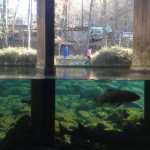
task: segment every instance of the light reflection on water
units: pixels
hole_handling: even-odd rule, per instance
[[[150,72],[148,71],[140,71],[140,72],[129,69],[131,68],[121,67],[123,68],[117,67],[106,67],[108,68],[102,67],[72,67],[74,66],[68,67],[60,67],[56,66],[58,67],[51,67],[47,69],[51,71],[47,71],[46,74],[41,68],[41,70],[36,69],[36,67],[0,67],[0,78],[37,78],[42,79],[46,78],[55,79],[75,79],[94,80],[102,80],[106,79],[115,80],[150,80]]]
[[[113,79],[121,80],[119,79],[126,80],[149,80],[150,78],[150,72],[140,72],[134,71],[129,68],[113,68],[95,67],[91,68],[79,67],[57,67],[56,70],[56,77],[59,79],[91,79],[95,80],[106,79],[114,80]]]

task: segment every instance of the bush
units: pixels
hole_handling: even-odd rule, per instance
[[[126,48],[115,46],[111,47],[105,47],[98,51],[94,54],[92,56],[92,61],[93,65],[131,65],[132,57],[132,49]]]
[[[36,65],[37,55],[37,50],[33,49],[29,49],[21,47],[8,47],[8,48],[0,50],[0,64],[3,65],[23,65],[34,66]]]

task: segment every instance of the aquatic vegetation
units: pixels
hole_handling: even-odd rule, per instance
[[[119,141],[121,140],[117,137],[124,137],[124,134],[132,133],[133,135],[136,134],[137,136],[143,134],[144,120],[144,85],[142,81],[95,81],[73,80],[56,80],[56,101],[55,126],[56,142],[60,147],[66,145],[71,149],[79,149],[87,147],[92,149],[96,148],[105,149],[109,144],[111,145],[113,143],[106,143],[109,141],[111,142],[110,137],[117,146]],[[21,116],[28,114],[30,117],[30,106],[28,103],[24,103],[22,100],[27,97],[31,97],[30,92],[30,80],[0,80],[0,86],[3,86],[0,89],[0,111],[0,139],[4,139],[6,132],[11,129],[11,134],[17,132],[18,136],[14,139],[18,141],[18,137],[22,135],[21,134],[25,136],[24,140],[26,140],[26,136],[24,130],[19,127],[19,124],[16,128],[16,124]],[[135,93],[140,96],[140,99],[136,101],[137,105],[133,102],[126,105],[124,104],[116,106],[104,104],[104,105],[99,104],[94,101],[94,97],[103,95],[109,88],[121,91],[127,90]],[[15,131],[17,127],[20,131]],[[27,129],[30,125],[27,128],[26,123],[25,128]],[[12,128],[15,128],[12,133]],[[112,137],[114,134],[115,138]],[[140,107],[136,106],[140,105]]]
[[[104,119],[108,116],[106,112],[104,112],[98,111],[97,113],[96,111],[96,116],[100,118]]]
[[[20,117],[18,121],[16,122],[15,126],[8,131],[3,141],[2,148],[3,149],[19,149],[23,147],[23,148],[38,144],[37,138],[36,138],[38,134],[39,133],[35,132],[31,126],[31,120],[30,116],[26,115],[25,115],[21,117]]]
[[[69,147],[75,147],[80,149],[83,145],[83,147],[87,145],[92,149],[96,148],[96,143],[101,143],[97,148],[105,148],[109,147],[109,143],[112,146],[108,141],[110,141],[110,136],[114,143],[121,149],[121,143],[124,141],[117,143],[120,138],[118,137],[125,137],[124,134],[132,133],[137,135],[143,133],[143,123],[144,125],[143,119],[144,111],[143,113],[144,96],[143,98],[144,93],[143,88],[144,90],[144,85],[142,81],[86,81],[80,80],[82,81],[74,80],[64,81],[56,80],[56,94],[59,90],[59,92],[56,96],[56,117],[57,115],[56,121],[63,122],[63,127],[67,129],[64,134],[71,135],[66,139],[63,137],[65,136],[61,137],[62,142],[66,142]],[[104,105],[99,104],[94,101],[94,97],[97,96],[101,97],[102,95],[106,93],[107,89],[113,89],[120,92],[129,91],[134,95],[138,95],[137,98],[125,96],[123,102],[128,101],[128,106],[126,103],[122,103],[122,105],[112,105],[111,102],[113,100],[110,96],[110,104],[102,104]],[[117,97],[114,101],[122,101],[122,94],[119,98]],[[131,103],[130,101],[137,99],[136,101]],[[67,85],[70,88],[67,92]],[[112,134],[116,137],[113,139]],[[61,91],[61,87],[64,89]],[[59,127],[57,122],[57,128]],[[90,141],[87,144],[86,141]],[[131,143],[130,139],[128,142]],[[61,92],[61,96],[59,93]],[[117,147],[113,145],[116,148]],[[58,91],[57,90],[58,86]]]
[[[89,128],[90,130],[94,129],[92,130],[97,130],[101,131],[106,130],[114,130],[115,129],[112,123],[111,125],[110,122],[105,121],[96,117],[92,117],[94,118],[91,118],[85,121],[85,123],[84,123],[86,128]]]
[[[128,117],[124,119],[122,126],[123,130],[133,132],[134,134],[134,132],[138,133],[136,132],[140,132],[142,133],[144,130],[144,114],[143,112],[138,110],[134,111],[130,109],[127,111],[129,112],[129,116]],[[142,129],[142,132],[141,131]]]
[[[56,119],[60,121],[64,121],[65,117],[65,115],[61,112],[62,113],[56,112],[55,117]],[[66,115],[66,117],[67,117],[67,116]]]
[[[65,130],[69,130],[67,131],[75,129],[77,126],[77,122],[76,124],[69,122],[62,121],[60,122],[63,127],[67,129]]]
[[[9,130],[15,125],[17,120],[23,115],[27,114],[30,115],[31,111],[31,109],[29,105],[21,102],[20,100],[26,95],[31,95],[30,91],[31,87],[30,80],[19,79],[15,80],[11,79],[2,79],[4,80],[0,80],[0,101],[0,111],[1,109],[0,120],[0,139],[3,139],[8,131]],[[21,84],[24,83],[26,84]]]
[[[88,111],[89,110],[89,106],[86,102],[82,102],[77,106],[75,108],[75,113],[78,113],[79,109],[80,110]]]
[[[83,110],[79,110],[78,112],[77,110],[77,116],[83,118],[84,119],[88,119],[90,117],[88,112]]]

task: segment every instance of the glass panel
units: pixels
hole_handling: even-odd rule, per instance
[[[10,146],[11,148],[11,144],[13,144],[12,140],[14,139],[17,141],[19,140],[17,139],[15,139],[20,130],[18,129],[16,124],[21,117],[25,116],[24,119],[30,119],[27,116],[30,116],[31,110],[30,104],[31,100],[31,80],[17,79],[1,79],[0,82],[0,141],[2,141],[5,137],[5,141],[3,141],[4,147],[7,148],[9,148],[4,146]],[[23,129],[24,128],[23,124],[26,126],[25,122],[26,121],[22,122]],[[17,127],[13,129],[14,130],[10,130],[15,126]],[[16,133],[16,137],[15,135]],[[0,146],[1,148],[1,144]]]
[[[140,140],[143,133],[144,123],[144,82],[142,81],[107,80],[88,81],[84,80],[56,80],[56,114],[55,127],[56,137],[58,137],[62,140],[58,140],[57,146],[61,149],[65,144],[73,147],[73,149],[82,149],[84,146],[93,149],[111,149],[121,149],[121,146],[129,150],[132,146],[136,146],[135,140]]]
[[[30,0],[26,0],[22,1],[18,0],[2,0],[4,1],[0,1],[0,9],[1,13],[0,20],[0,65],[15,65],[33,66],[36,64],[37,46],[37,34],[36,9],[36,1]]]
[[[133,7],[134,1],[132,0],[97,0],[80,0],[76,1],[72,0],[56,0],[55,3],[55,65],[88,66],[105,66],[116,65],[130,66],[131,64],[132,49],[133,35]]]

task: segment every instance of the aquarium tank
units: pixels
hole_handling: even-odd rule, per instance
[[[1,79],[0,82],[0,141],[2,141],[5,137],[9,130],[10,131],[15,126],[17,121],[23,116],[27,115],[30,116],[31,110],[30,101],[31,103],[31,80],[21,79]]]
[[[55,80],[55,141],[54,143],[55,147],[61,150],[65,149],[88,150],[121,150],[119,149],[127,150],[131,149],[133,150],[138,148],[146,150],[149,145],[149,140],[145,140],[146,136],[144,124],[144,81],[120,80]],[[31,142],[33,142],[31,137],[33,133],[31,126],[31,80],[21,79],[0,79],[0,145],[2,140],[7,149],[13,143],[18,145],[18,141],[21,142],[21,146]]]
[[[56,144],[59,148],[63,148],[66,143],[75,149],[87,149],[91,150],[112,149],[130,149],[136,146],[147,145],[144,143],[141,144],[141,139],[144,133],[144,81],[104,80],[56,80],[56,100],[55,133],[57,141]]]

